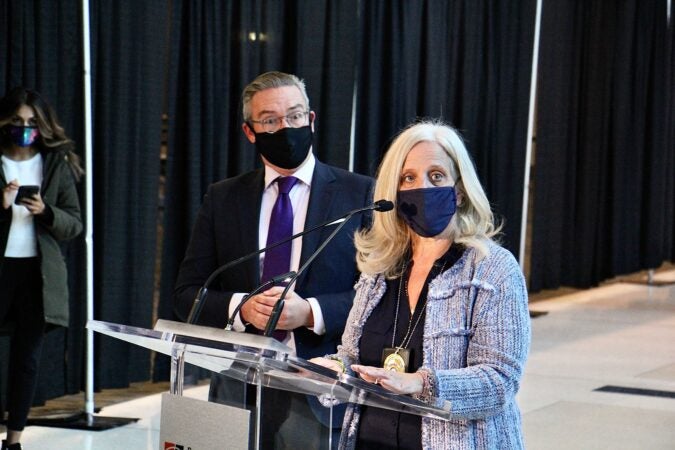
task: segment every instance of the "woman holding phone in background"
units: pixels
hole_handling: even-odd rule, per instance
[[[7,436],[2,442],[2,450],[21,450],[20,440],[34,396],[43,339],[46,324],[68,326],[69,311],[66,266],[57,241],[75,238],[82,230],[80,207],[75,183],[83,173],[78,157],[72,151],[73,143],[65,134],[52,109],[37,92],[17,86],[0,100],[0,147],[2,166],[0,173],[0,189],[2,193],[2,206],[0,215],[0,325],[12,324],[12,332],[8,365]]]

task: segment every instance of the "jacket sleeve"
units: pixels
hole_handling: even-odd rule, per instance
[[[45,193],[43,200],[48,210],[44,214],[35,216],[36,223],[45,229],[57,240],[66,240],[71,239],[80,234],[83,228],[80,205],[74,178],[67,163],[64,162],[59,164],[55,175],[51,180],[52,185],[46,187],[49,191]]]
[[[530,322],[527,301],[527,294],[524,279],[516,262],[509,253],[508,257],[500,257],[497,265],[489,270],[503,272],[502,278],[493,284],[472,281],[477,292],[476,305],[474,316],[473,332],[469,339],[466,356],[466,367],[454,369],[435,371],[437,396],[451,401],[454,416],[470,419],[487,417],[501,412],[509,402],[513,401],[518,390],[529,348],[530,338]]]
[[[386,289],[386,285],[382,276],[374,277],[362,274],[359,280],[355,287],[355,294],[354,303],[348,317],[340,345],[338,345],[338,350],[336,355],[343,363],[348,373],[353,375],[353,371],[349,368],[353,364],[358,364],[360,361],[359,345],[362,334],[363,326],[372,311],[384,294]]]
[[[216,245],[216,235],[213,224],[214,198],[212,187],[210,187],[199,210],[188,246],[185,257],[180,267],[173,294],[174,302],[174,312],[182,321],[186,321],[194,302],[195,296],[211,274],[218,266],[218,259]],[[203,309],[199,317],[197,324],[221,328],[227,323],[229,304],[232,292],[225,292],[216,288],[214,283],[213,289],[209,289],[203,304]]]

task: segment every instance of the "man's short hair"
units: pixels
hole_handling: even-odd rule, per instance
[[[243,118],[246,123],[251,117],[250,102],[254,95],[258,92],[268,89],[286,86],[296,86],[300,91],[305,101],[307,110],[309,110],[309,99],[307,95],[304,81],[294,75],[276,71],[271,71],[262,74],[257,77],[244,88],[242,95],[242,108]]]

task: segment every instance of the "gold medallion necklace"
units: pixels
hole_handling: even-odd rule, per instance
[[[399,284],[395,313],[394,328],[392,335],[392,347],[383,349],[383,369],[390,370],[403,373],[407,371],[409,365],[410,351],[407,347],[408,346],[425,310],[427,303],[428,295],[426,295],[424,301],[414,325],[412,325],[415,311],[412,311],[406,332],[399,346],[395,346],[395,341],[400,304],[401,292],[403,284],[403,279],[406,275],[407,267],[407,263],[403,268],[403,272]],[[408,287],[409,274],[405,281],[405,287],[406,297],[409,298]],[[442,266],[438,274],[443,273],[447,261],[445,261]]]

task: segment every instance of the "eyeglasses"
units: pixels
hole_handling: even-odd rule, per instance
[[[304,126],[306,123],[306,118],[310,111],[297,111],[285,116],[267,118],[260,120],[249,119],[249,122],[260,124],[265,132],[270,133],[274,133],[280,129],[283,121],[285,120],[288,126],[292,128],[298,128]]]

